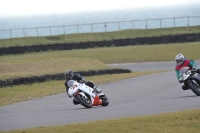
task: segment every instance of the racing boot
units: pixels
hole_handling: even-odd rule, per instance
[[[94,86],[93,88],[95,91],[95,92],[99,94],[100,92],[101,94],[101,90],[98,86]]]
[[[75,99],[73,99],[74,106],[75,105],[81,104]]]

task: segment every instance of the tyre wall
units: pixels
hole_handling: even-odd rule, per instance
[[[82,42],[76,43],[60,43],[50,44],[38,45],[20,46],[4,47],[0,47],[0,55],[16,54],[20,53],[31,52],[37,52],[51,50],[63,50],[80,49],[84,49],[98,47],[102,47],[106,46],[109,47],[113,45],[118,46],[136,45],[136,44],[140,45],[149,44],[160,44],[177,43],[192,42],[196,41],[200,41],[200,33],[192,33],[188,34],[184,34],[168,35],[161,36],[145,37],[130,38],[118,39],[107,40],[99,41],[97,41]]]
[[[29,85],[29,84],[45,82],[55,80],[65,80],[64,73],[59,73],[55,74],[49,74],[37,76],[26,77],[12,78],[13,79],[0,80],[0,88],[6,87],[9,86],[13,86],[22,84]],[[81,71],[76,72],[74,73],[78,73],[84,76],[92,76],[97,75],[112,74],[127,73],[131,73],[131,70],[127,69],[109,69],[105,70],[97,70]]]

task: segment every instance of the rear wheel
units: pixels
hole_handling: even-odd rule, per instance
[[[88,97],[80,95],[77,95],[76,98],[81,104],[82,105],[87,108],[91,108],[92,107],[92,103],[90,99]]]
[[[98,97],[102,100],[102,106],[107,106],[109,104],[109,100],[106,95],[103,95]]]
[[[195,80],[195,82],[192,81],[188,83],[189,88],[198,96],[200,96],[200,87],[198,83],[197,84]]]

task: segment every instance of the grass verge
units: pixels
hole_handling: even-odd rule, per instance
[[[192,110],[184,111],[169,113],[160,114],[148,116],[143,116],[124,118],[115,119],[98,121],[84,123],[72,124],[55,126],[47,127],[41,127],[37,128],[20,130],[6,132],[9,133],[95,133],[135,133],[181,133],[197,133],[200,131],[199,126],[200,128],[200,109],[196,110]]]
[[[142,45],[119,47],[110,47],[87,49],[76,50],[60,51],[54,51],[26,53],[25,54],[13,55],[0,56],[0,79],[7,79],[16,77],[33,76],[39,75],[59,73],[63,73],[66,69],[70,69],[74,71],[83,70],[90,70],[107,69],[112,68],[106,64],[113,63],[119,63],[140,62],[163,61],[172,61],[177,54],[180,53],[184,54],[186,58],[189,58],[195,60],[199,60],[200,58],[199,52],[200,46],[200,42],[191,42],[189,43],[184,43],[153,45]]]
[[[200,42],[189,42],[187,43],[177,43],[171,44],[149,45],[136,45],[132,46],[114,47],[93,48],[89,49],[70,50],[60,51],[53,51],[41,52],[37,53],[37,52],[21,54],[13,55],[6,55],[0,56],[0,62],[2,63],[9,62],[13,63],[18,62],[18,63],[44,60],[66,58],[78,58],[82,59],[87,58],[95,59],[103,62],[107,64],[112,63],[119,63],[138,62],[159,61],[174,61],[175,56],[179,53],[183,54],[187,57],[195,60],[200,59],[199,51],[200,47]],[[66,63],[66,64],[71,62],[63,62]]]
[[[70,69],[74,71],[83,70],[93,70],[108,69],[112,68],[106,64],[102,62],[95,59],[83,58],[58,58],[54,59],[50,58],[51,59],[33,60],[35,59],[31,60],[30,59],[25,61],[23,60],[19,60],[19,57],[17,62],[17,60],[8,62],[0,62],[0,79],[8,79],[18,77],[27,77],[43,75],[48,74],[52,74],[63,73],[67,70],[65,69]]]
[[[111,68],[105,64],[114,63],[119,63],[140,62],[163,61],[172,61],[177,54],[181,53],[185,55],[185,57],[195,60],[199,60],[200,58],[199,52],[200,46],[200,42],[191,42],[189,43],[184,43],[153,45],[142,45],[119,47],[110,47],[87,49],[76,50],[62,51],[51,51],[36,53],[37,52],[16,55],[12,55],[0,56],[0,79],[3,79],[15,77],[30,76],[48,74],[59,73],[63,73],[67,69],[72,69],[73,71],[82,70],[91,70],[104,69]]]

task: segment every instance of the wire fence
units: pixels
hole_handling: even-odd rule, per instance
[[[149,29],[164,28],[168,28],[175,27],[173,28],[180,27],[187,27],[200,25],[200,16],[188,16],[186,17],[163,18],[152,19],[138,20],[125,21],[109,22],[96,23],[84,24],[64,25],[56,26],[36,27],[28,28],[12,29],[0,30],[0,39],[13,38],[26,37],[30,37],[30,36],[34,37],[47,36],[52,36],[65,34],[72,34],[87,33],[108,32],[125,30],[130,29],[134,30],[137,29],[144,29],[148,30]]]

